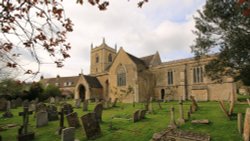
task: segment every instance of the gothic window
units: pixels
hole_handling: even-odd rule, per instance
[[[109,54],[108,59],[109,62],[112,62],[112,56],[113,55]]]
[[[119,68],[117,70],[117,86],[125,86],[126,84],[126,72],[123,66],[119,66]]]
[[[203,82],[203,68],[201,67],[196,67],[194,68],[193,69],[193,83],[199,83]]]
[[[173,85],[173,71],[171,70],[172,71],[168,71],[167,74],[168,81],[168,85]]]
[[[99,61],[99,57],[100,56],[96,55],[96,63],[100,62]]]

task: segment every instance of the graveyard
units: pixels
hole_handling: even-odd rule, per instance
[[[238,141],[243,140],[241,135],[237,127],[237,113],[243,113],[242,117],[245,118],[244,114],[248,105],[246,101],[240,102],[236,102],[234,105],[233,112],[228,120],[227,113],[223,112],[220,106],[220,103],[216,101],[210,102],[198,102],[196,110],[192,108],[193,102],[191,101],[181,101],[159,102],[153,101],[150,105],[149,111],[145,111],[143,103],[130,104],[120,103],[118,102],[113,108],[110,104],[107,109],[106,105],[96,102],[88,102],[86,107],[86,102],[77,102],[74,100],[63,101],[64,106],[54,103],[40,103],[35,106],[36,110],[30,104],[27,113],[28,117],[28,121],[23,119],[26,110],[22,106],[11,108],[8,110],[13,116],[8,118],[0,117],[0,133],[3,141],[10,141],[17,140],[19,130],[24,121],[28,123],[27,126],[27,133],[34,133],[34,140],[39,141],[43,141],[52,140],[56,141],[65,140],[69,141],[73,139],[77,139],[81,141],[92,139],[99,141],[108,141],[112,140],[116,141],[128,141],[132,140],[141,141],[151,140],[153,136],[157,138],[155,133],[159,133],[175,126],[177,128],[175,132],[186,132],[182,134],[192,134],[197,139],[204,137],[214,141],[219,141],[223,140],[232,141]],[[223,105],[226,110],[230,109],[230,103],[224,100]],[[85,124],[92,122],[88,119],[92,117],[96,119],[95,124]],[[68,129],[72,133],[65,133],[64,129]],[[42,109],[42,112],[36,112],[37,108]],[[94,111],[100,115],[91,114]],[[101,110],[99,107],[104,109],[99,112],[95,110]],[[56,112],[54,115],[49,110]],[[145,112],[142,117],[140,117],[143,111]],[[6,112],[0,112],[1,116]],[[48,112],[44,109],[46,106]],[[52,107],[57,108],[57,110],[53,109]],[[95,125],[98,123],[99,127]],[[91,127],[95,126],[99,128]],[[86,132],[89,132],[87,136]]]

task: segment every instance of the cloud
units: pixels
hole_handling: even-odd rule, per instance
[[[159,50],[159,52],[163,61],[174,59],[178,59],[191,56],[190,50],[190,46],[194,40],[194,36],[191,31],[194,27],[194,21],[192,15],[196,13],[196,10],[202,6],[205,2],[205,0],[177,0],[173,1],[169,0],[151,0],[141,8],[136,7],[138,1],[114,0],[110,0],[110,5],[106,11],[100,11],[94,6],[90,6],[86,1],[84,5],[75,4],[74,1],[64,1],[63,3],[67,16],[71,18],[74,23],[74,31],[68,35],[68,39],[71,43],[73,48],[70,52],[71,58],[67,59],[63,68],[56,68],[56,65],[41,65],[41,73],[46,77],[54,77],[58,74],[62,76],[78,75],[83,68],[85,74],[89,74],[90,64],[90,48],[91,42],[95,46],[100,45],[104,36],[106,39],[106,43],[112,47],[114,47],[116,43],[118,47],[122,46],[128,52],[136,56],[140,57],[152,54]]]

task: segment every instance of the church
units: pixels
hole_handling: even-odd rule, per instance
[[[90,75],[83,75],[82,73],[77,76],[62,77],[58,76],[54,78],[43,78],[42,76],[40,81],[46,85],[50,84],[58,86],[62,92],[63,95],[72,95],[76,99],[88,100],[99,99],[107,100],[111,98],[113,101],[116,97],[121,101],[126,103],[139,102],[144,102],[152,97],[155,100],[180,100],[178,99],[188,100],[192,95],[199,101],[228,100],[232,94],[236,95],[236,88],[232,78],[224,78],[223,82],[217,83],[213,81],[205,75],[205,65],[215,57],[215,55],[207,56],[197,60],[194,58],[189,58],[165,62],[162,62],[158,52],[154,53],[151,55],[139,58],[127,52],[122,47],[117,51],[117,47],[113,48],[109,46],[105,43],[105,38],[101,44],[101,45],[94,47],[91,44],[90,67]]]

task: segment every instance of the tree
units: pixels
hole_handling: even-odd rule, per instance
[[[63,67],[63,61],[70,56],[68,52],[71,47],[70,43],[67,40],[67,33],[73,31],[73,24],[71,20],[66,15],[62,4],[60,0],[2,0],[0,3],[0,55],[1,61],[5,63],[7,67],[14,68],[18,68],[25,72],[25,74],[35,74],[39,73],[40,68],[40,64],[49,63],[40,56],[46,54],[49,56],[45,58],[51,58],[49,62],[55,63],[59,67]],[[107,6],[109,5],[109,1],[91,0],[87,0],[91,5],[96,6],[101,10],[106,10]],[[23,64],[28,62],[21,62],[25,60],[31,60],[37,62],[38,70],[32,70],[23,65]],[[143,0],[138,3],[138,7],[142,7],[143,4],[149,0]],[[83,4],[84,0],[77,0],[76,3]],[[15,60],[14,57],[20,57],[19,61]]]
[[[41,83],[37,82],[33,82],[31,85],[29,90],[25,98],[26,99],[30,100],[34,100],[34,99],[42,97],[44,90],[44,89]]]
[[[198,10],[199,16],[194,18],[196,23],[195,25],[196,29],[194,33],[196,36],[195,44],[191,46],[192,50],[198,58],[204,55],[208,55],[215,51],[217,52],[215,59],[205,66],[208,77],[209,75],[213,80],[222,81],[224,76],[228,76],[234,78],[235,81],[242,80],[245,85],[250,85],[250,40],[250,15],[246,13],[250,8],[249,3],[243,0],[239,1],[232,0],[222,1],[212,0],[208,0],[202,10],[202,11]]]
[[[50,97],[52,97],[61,96],[61,92],[59,88],[57,86],[53,85],[48,85],[45,89],[42,95],[41,94],[41,99],[44,100],[45,100]]]
[[[22,93],[24,89],[25,85],[24,87],[24,84],[19,81],[18,81],[11,79],[4,79],[6,80],[2,80],[0,83],[0,94],[1,96],[13,99],[19,97]]]

